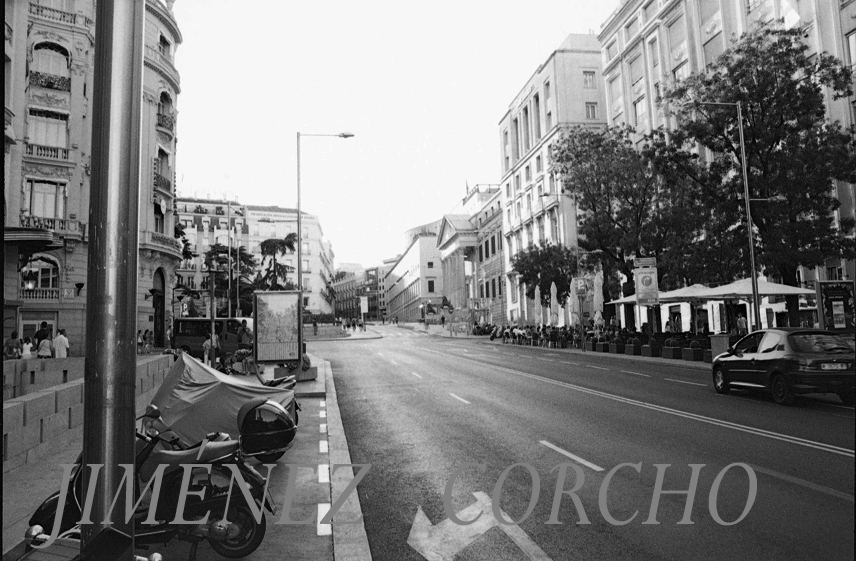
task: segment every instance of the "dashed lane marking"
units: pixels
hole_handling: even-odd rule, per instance
[[[320,441],[319,442],[319,453],[323,454],[328,453],[328,441],[326,440],[322,440]]]
[[[460,397],[453,393],[449,393],[452,397],[466,404],[470,404],[472,403]]]
[[[319,432],[322,433],[326,433],[327,431],[327,424],[325,423],[321,423],[319,426]]]
[[[588,368],[591,368],[601,370],[609,370],[608,368],[596,366],[591,365],[587,365]]]
[[[673,379],[669,379],[667,378],[663,380],[686,384],[705,387],[708,384],[692,382],[681,380]]]
[[[331,507],[330,503],[319,503],[317,511],[318,514],[316,531],[318,536],[327,535],[332,535],[332,524],[322,524],[321,521],[326,515],[329,511]]]
[[[421,379],[422,377],[422,376],[414,372],[412,372],[412,375],[416,377]]]
[[[623,373],[630,374],[638,376],[646,377],[650,378],[651,376],[649,375],[631,371],[626,371],[622,370],[621,372]]]
[[[329,464],[319,464],[318,468],[318,483],[329,483],[330,477]]]
[[[321,410],[319,413],[319,417],[322,418],[326,418],[327,414],[326,410]]]

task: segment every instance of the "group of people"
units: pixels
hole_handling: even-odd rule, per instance
[[[154,331],[147,329],[144,331],[138,329],[137,338],[137,354],[150,354],[154,347]]]
[[[59,329],[56,336],[53,336],[53,332],[46,322],[42,322],[39,329],[32,337],[28,336],[21,339],[17,330],[13,331],[4,344],[4,360],[41,358],[39,359],[58,358],[67,358],[70,345],[65,329]]]
[[[341,318],[340,321],[343,331],[347,332],[348,328],[355,332],[359,328],[360,331],[366,331],[366,327],[362,320],[362,319],[345,318]]]
[[[555,348],[566,346],[567,341],[573,338],[574,329],[570,329],[566,326],[559,327],[545,325],[507,326],[495,326],[491,334],[491,339],[501,337],[504,344],[514,344]]]

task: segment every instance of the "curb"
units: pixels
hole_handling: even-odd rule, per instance
[[[340,413],[332,370],[329,361],[324,360],[321,365],[325,371],[327,390],[326,404],[327,414],[327,425],[331,471],[331,503],[343,495],[346,486],[354,479],[353,467],[345,467],[332,472],[332,466],[352,463]],[[332,524],[333,536],[333,553],[335,561],[371,561],[372,557],[367,538],[358,492],[356,491],[349,495],[336,517],[340,522]]]
[[[353,340],[364,340],[381,339],[384,337],[381,335],[372,335],[374,336],[358,337],[348,337],[325,339],[307,339],[306,342],[308,344],[314,342],[331,342]]]

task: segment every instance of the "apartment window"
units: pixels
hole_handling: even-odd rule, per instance
[[[508,209],[507,210],[507,221],[510,223],[512,219],[512,213],[510,208]]]
[[[515,288],[516,282],[516,276],[515,276],[510,279],[509,280],[510,283],[512,288],[511,293],[511,297],[512,303],[517,303],[518,299],[518,292]]]
[[[30,144],[53,147],[66,148],[68,136],[68,115],[44,110],[30,109],[28,123],[28,135]]]
[[[528,107],[524,107],[523,112],[523,121],[522,125],[523,129],[523,149],[524,153],[529,151],[530,147],[530,122],[529,111]]]
[[[155,220],[154,231],[158,233],[164,234],[165,228],[165,216],[161,208],[160,204],[155,203],[154,206],[154,216]]]
[[[521,187],[521,181],[520,176],[521,175],[517,174],[514,179],[515,187],[515,194],[520,192]]]
[[[33,50],[33,60],[31,70],[37,72],[66,78],[70,78],[69,58],[69,54],[67,50],[60,46],[52,43],[42,43],[35,46]]]
[[[302,288],[305,290],[309,290],[311,287],[311,277],[309,276],[305,276],[303,277],[303,281]]]
[[[303,300],[303,305],[304,309],[309,308],[310,304],[310,298],[308,297],[304,297]]]
[[[535,138],[537,142],[541,137],[541,132],[540,117],[541,113],[540,104],[540,99],[538,94],[535,94],[533,98],[533,110],[534,114],[533,119]]]
[[[676,76],[675,72],[680,65],[685,64],[687,59],[686,44],[685,16],[681,15],[670,25],[668,30],[670,59],[673,66],[673,76]]]
[[[535,162],[536,166],[536,173],[541,173],[543,170],[542,159],[541,155],[538,155]]]
[[[558,243],[559,239],[559,231],[558,216],[557,212],[554,210],[549,214],[552,239],[554,243]]]
[[[607,61],[608,61],[615,57],[618,51],[617,43],[618,42],[614,41],[608,45],[606,49]]]
[[[655,70],[659,67],[659,59],[660,59],[657,40],[655,39],[649,43],[649,53],[652,66]],[[655,78],[657,74],[655,71]]]
[[[23,209],[27,215],[45,218],[65,218],[65,205],[67,194],[65,183],[37,180],[27,180],[24,188]]]
[[[700,20],[702,23],[702,27],[718,13],[720,8],[720,0],[699,0]]]
[[[723,34],[720,32],[704,44],[703,48],[705,65],[709,65],[713,63],[720,54],[725,50]]]
[[[519,218],[522,214],[521,201],[518,199],[516,203],[516,216]]]
[[[552,127],[552,113],[548,111],[546,114],[546,129],[549,131]]]
[[[511,186],[510,182],[508,183],[506,183],[505,190],[506,193],[506,197],[510,197],[511,195]]]
[[[841,267],[826,267],[826,280],[840,280]]]
[[[595,71],[583,71],[583,84],[584,88],[589,89],[596,89],[595,75]]]
[[[633,18],[625,27],[625,36],[627,40],[631,39],[633,37],[638,33],[639,29],[639,18]]]
[[[480,298],[484,298],[485,296],[485,288],[483,284],[479,283],[479,296]]]
[[[531,170],[529,165],[525,166],[525,179],[527,183],[531,182],[531,178],[532,178],[531,174]]]
[[[427,267],[428,269],[432,269],[433,267],[433,261],[428,261],[427,263]]]
[[[549,193],[553,193],[556,191],[555,186],[555,176],[552,174],[549,175],[548,186],[548,191]]]
[[[852,70],[856,71],[856,32],[847,35],[847,40],[849,59],[850,65]]]
[[[171,56],[171,43],[167,40],[165,36],[161,35],[158,44],[158,49],[160,53],[164,56],[169,57]]]
[[[549,100],[551,95],[551,86],[549,81],[546,81],[544,85],[544,98],[545,100]]]
[[[639,127],[643,127],[647,125],[647,103],[644,97],[634,103],[634,126]]]
[[[517,118],[512,120],[512,135],[511,139],[512,145],[512,156],[515,163],[520,158],[519,150],[519,142],[520,138],[519,123]]]
[[[623,98],[621,88],[621,82],[620,78],[614,78],[609,84],[609,88],[611,104],[611,110],[613,115],[617,115],[623,111]]]
[[[435,289],[435,281],[433,280],[428,280],[428,293],[434,293]]]
[[[503,282],[501,278],[497,281],[498,289],[498,293],[501,298],[502,295],[502,290]]]
[[[531,193],[527,193],[526,196],[526,205],[527,213],[531,214],[532,210],[531,199]]]
[[[481,245],[479,245],[478,250],[479,262],[482,262],[484,259],[483,253],[483,249]]]
[[[649,3],[643,7],[643,13],[645,22],[651,21],[658,8],[658,3],[655,1]]]
[[[496,236],[491,236],[490,241],[491,255],[495,255],[496,253]]]
[[[310,252],[309,246],[309,242],[302,242],[302,253],[305,254],[309,254]]]
[[[686,61],[680,65],[673,70],[673,77],[676,82],[686,79],[689,75],[689,63]]]
[[[309,271],[310,269],[309,259],[303,259],[302,262],[302,267],[304,271]]]
[[[585,105],[586,115],[586,119],[591,120],[595,120],[598,118],[597,113],[597,103],[589,103],[588,101]]]
[[[487,260],[490,256],[489,245],[489,241],[485,240],[484,244],[484,248],[485,260]]]
[[[644,75],[643,66],[644,58],[640,55],[630,62],[629,67],[631,89],[635,89],[637,85],[642,79]]]
[[[36,277],[36,288],[58,288],[59,269],[56,264],[43,258],[37,258],[26,265],[21,271],[20,277],[21,281],[20,287],[24,289],[24,277],[33,273]]]

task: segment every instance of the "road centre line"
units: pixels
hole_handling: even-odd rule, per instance
[[[531,357],[537,360],[545,361],[550,362],[556,362],[555,360],[546,358],[538,357]]]
[[[823,486],[798,478],[771,470],[752,464],[748,464],[754,471],[763,473],[772,477],[776,478],[816,491],[836,497],[854,503],[854,495],[849,494]]]
[[[318,483],[329,483],[330,479],[330,475],[329,464],[318,464]]]
[[[811,448],[851,458],[856,457],[856,451],[845,448],[753,427],[748,426],[653,404],[583,387],[504,367],[495,365],[488,365],[493,369],[526,378],[570,389],[578,392],[601,397],[622,403],[648,409],[659,412],[726,428],[792,444]],[[423,349],[428,352],[435,353],[448,358],[447,354],[429,349]]]
[[[390,362],[394,365],[398,365],[398,363],[393,360],[390,360]]]
[[[460,397],[455,394],[450,392],[449,395],[458,400],[466,404],[470,404],[472,403]]]
[[[705,387],[708,385],[706,384],[686,381],[666,378],[663,380],[686,384]]]
[[[320,440],[319,443],[319,453],[328,453],[329,450],[328,445],[328,441],[326,440]]]
[[[639,373],[631,371],[627,371],[621,370],[623,371],[619,371],[623,373],[629,374],[646,377],[650,378],[652,376],[645,374]]]
[[[317,517],[316,532],[318,536],[325,535],[332,535],[332,524],[321,524],[321,521],[326,515],[329,511],[331,507],[330,503],[319,503],[317,509]]]
[[[319,403],[319,407],[324,408],[326,407],[326,400],[321,400]]]
[[[319,428],[319,433],[326,433],[327,431],[327,424],[325,423],[320,423]]]
[[[322,418],[326,418],[327,414],[326,410],[321,410],[319,413],[319,417]]]
[[[591,365],[585,365],[589,368],[597,369],[602,370],[609,370],[608,368],[604,367],[595,366]]]
[[[559,361],[562,362],[564,364],[579,366],[581,365],[581,363],[569,361]]]
[[[539,443],[559,453],[564,455],[585,466],[597,472],[601,472],[605,469],[593,463],[587,461],[545,440],[541,440]]]
[[[416,376],[416,377],[421,379],[422,377],[422,376],[414,372],[412,372],[412,375]]]

